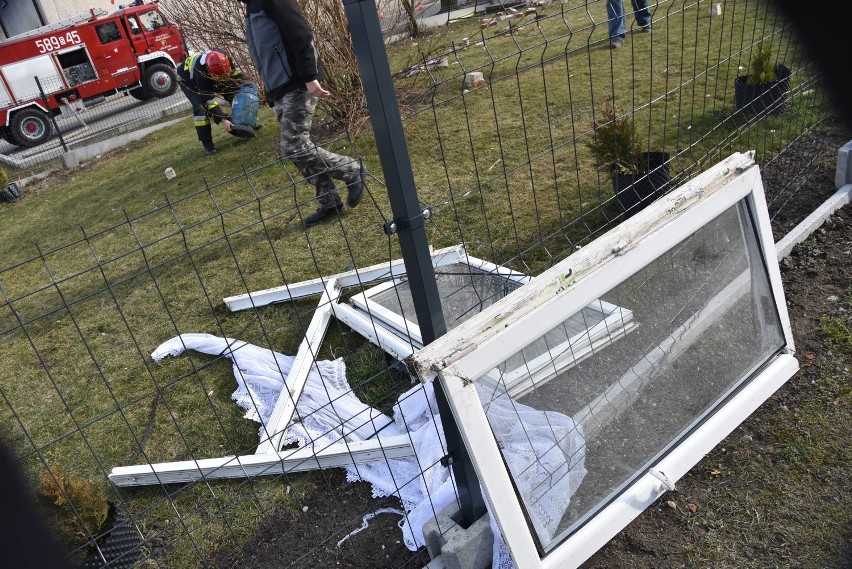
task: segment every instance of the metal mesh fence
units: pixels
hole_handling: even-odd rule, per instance
[[[16,84],[15,100],[9,103],[8,126],[3,129],[0,145],[0,163],[5,167],[28,172],[44,171],[60,166],[58,158],[64,153],[75,151],[85,160],[112,148],[98,144],[134,132],[139,132],[170,119],[189,114],[189,104],[179,90],[163,97],[144,95],[133,89],[91,99],[87,101],[59,96],[57,113],[48,113],[42,101],[55,98],[54,93],[68,90],[65,80],[57,77],[28,78]],[[115,60],[115,67],[135,68],[138,64],[132,59],[127,61]],[[94,77],[82,76],[73,79],[78,82],[90,80]],[[22,107],[20,101],[35,101]],[[172,85],[177,86],[173,79],[169,79]]]
[[[244,168],[240,175],[164,197],[163,204],[141,215],[125,214],[108,228],[81,231],[61,244],[37,245],[0,270],[1,434],[72,559],[88,567],[276,566],[422,567],[429,561],[417,528],[461,492],[449,474],[437,404],[427,386],[412,385],[399,361],[420,347],[411,306],[399,301],[397,321],[370,302],[378,284],[392,298],[402,298],[394,278],[416,267],[403,267],[396,225],[423,226],[437,264],[460,244],[466,268],[446,268],[445,319],[465,319],[733,151],[755,150],[765,178],[770,209],[779,238],[834,190],[822,182],[841,139],[811,59],[767,1],[726,1],[723,14],[712,15],[710,2],[672,0],[651,3],[651,32],[643,32],[628,11],[625,43],[612,49],[605,2],[567,1],[466,18],[438,31],[442,48],[425,55],[404,41],[388,49],[422,216],[403,220],[392,212],[373,140],[365,135],[324,140],[323,146],[363,159],[370,171],[361,203],[306,231],[301,222],[317,208],[314,187],[284,159]],[[117,130],[128,112],[146,121],[177,105],[176,96],[142,103],[120,96],[56,121],[68,145],[88,139],[97,121]],[[766,91],[737,94],[762,49],[775,75]],[[461,304],[451,300],[475,274],[502,275],[500,290],[479,288]],[[3,150],[8,159],[28,159],[42,148]],[[113,468],[138,465],[118,484]],[[396,321],[396,345],[383,340]],[[168,474],[147,465],[172,463]],[[446,480],[438,497],[434,479]]]

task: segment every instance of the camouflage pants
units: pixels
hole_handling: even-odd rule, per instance
[[[280,135],[280,146],[285,157],[292,161],[305,179],[316,187],[318,209],[323,210],[342,208],[342,201],[334,184],[333,179],[351,183],[359,180],[360,164],[356,159],[328,151],[316,145],[310,138],[312,119],[318,99],[309,95],[307,89],[297,89],[286,94],[274,102],[274,110],[281,126]]]

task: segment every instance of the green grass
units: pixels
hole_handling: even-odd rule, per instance
[[[198,355],[169,358],[156,365],[148,356],[158,344],[181,332],[205,332],[243,339],[294,355],[315,307],[315,300],[276,305],[258,312],[229,313],[221,298],[343,271],[351,264],[365,266],[400,256],[396,239],[383,234],[382,225],[391,218],[374,141],[368,132],[331,142],[330,149],[363,156],[372,174],[363,204],[336,223],[302,232],[296,207],[312,212],[313,188],[276,155],[277,123],[265,108],[259,117],[265,126],[256,140],[240,141],[213,127],[219,154],[204,157],[189,119],[74,171],[59,172],[26,188],[19,203],[0,205],[0,260],[0,335],[4,373],[0,381],[0,434],[24,455],[23,463],[34,485],[47,464],[101,485],[110,499],[143,516],[146,532],[160,531],[164,549],[155,553],[170,568],[192,567],[258,529],[258,506],[293,505],[293,493],[308,493],[318,478],[311,474],[292,477],[292,494],[277,480],[255,482],[250,488],[232,481],[184,487],[172,497],[180,519],[159,488],[118,492],[104,478],[113,466],[251,452],[257,443],[257,425],[246,420],[230,399],[234,381],[229,361]],[[650,148],[672,153],[674,174],[690,174],[728,152],[756,148],[759,158],[771,156],[826,116],[819,96],[794,95],[787,114],[750,124],[733,115],[733,82],[755,29],[772,36],[774,51],[807,82],[809,73],[786,33],[773,34],[771,15],[744,10],[741,2],[717,20],[691,4],[675,3],[651,35],[635,34],[620,51],[607,49],[605,26],[592,26],[586,11],[550,8],[540,30],[528,24],[513,35],[497,35],[507,24],[479,32],[477,20],[460,21],[436,36],[395,45],[390,52],[392,72],[410,65],[419,51],[484,39],[450,55],[450,68],[397,83],[405,97],[428,95],[406,111],[406,137],[420,200],[434,210],[426,228],[434,248],[465,242],[475,255],[534,274],[618,221],[614,205],[601,205],[613,192],[587,150],[598,103],[613,99],[621,112],[633,112],[637,135]],[[324,357],[344,356],[354,390],[365,401],[387,410],[402,386],[387,373],[383,355],[354,334],[332,329],[324,346]],[[485,71],[489,86],[466,93],[461,89],[462,69]],[[809,459],[793,438],[783,449],[793,460]],[[594,21],[603,21],[603,2],[590,4]],[[168,182],[162,172],[171,166],[178,177]]]

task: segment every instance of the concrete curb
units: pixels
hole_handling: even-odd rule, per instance
[[[189,118],[190,117],[182,117],[161,123],[145,128],[129,132],[106,140],[82,147],[73,149],[67,153],[60,154],[60,159],[66,167],[78,167],[79,163],[96,157],[112,150],[125,146],[150,134]]]

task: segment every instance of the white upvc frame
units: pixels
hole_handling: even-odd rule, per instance
[[[557,374],[585,359],[603,344],[608,344],[624,336],[637,326],[630,310],[596,299],[585,308],[602,313],[601,321],[582,332],[578,333],[515,369],[501,374],[495,369],[481,379],[484,384],[506,392],[512,396],[520,396],[553,378]],[[335,316],[400,361],[423,347],[422,337],[418,325],[375,301],[374,297],[397,286],[403,281],[403,276],[375,286],[352,297],[349,302],[354,308],[340,304],[335,305]],[[468,255],[454,262],[518,283],[521,287],[531,281],[532,277],[472,256]]]
[[[409,360],[424,378],[435,377],[442,383],[452,411],[503,538],[518,569],[552,569],[578,566],[672,486],[670,482],[680,478],[798,370],[798,361],[792,356],[794,345],[758,167],[750,154],[735,154],[674,191],[538,277],[515,294],[510,295],[413,355]],[[507,354],[516,352],[605,292],[616,286],[743,199],[748,202],[786,344],[785,349],[770,360],[754,377],[613,500],[597,512],[576,531],[542,557],[520,501],[488,423],[474,384],[505,359]],[[565,275],[577,276],[575,281],[567,287]]]
[[[349,302],[359,310],[367,314],[368,319],[373,320],[377,319],[385,325],[384,327],[395,332],[399,337],[409,339],[414,347],[418,349],[423,347],[422,336],[418,325],[372,299],[377,295],[396,287],[406,279],[404,274],[389,281],[379,284],[352,297]],[[437,260],[433,265],[437,268],[457,264],[465,265],[475,270],[481,271],[489,276],[499,277],[517,283],[520,287],[532,280],[530,276],[467,254],[462,254],[454,259],[447,255]]]
[[[113,468],[108,479],[117,486],[135,486],[191,482],[201,480],[266,476],[324,468],[341,467],[415,456],[407,434],[361,441],[332,443],[318,450],[312,445],[289,450],[259,454],[127,466]]]
[[[313,446],[284,451],[280,450],[282,435],[292,420],[298,400],[304,388],[332,315],[344,322],[388,353],[401,360],[412,354],[415,348],[395,334],[360,314],[351,306],[338,302],[343,288],[370,284],[406,275],[403,260],[395,260],[361,269],[223,299],[230,310],[237,311],[321,294],[320,300],[292,365],[286,386],[279,395],[255,455],[231,456],[114,467],[108,478],[118,486],[135,486],[155,484],[184,483],[201,480],[269,475],[322,468],[337,467],[414,456],[414,451],[407,437],[379,437],[367,441],[333,443],[316,452]],[[431,256],[435,267],[473,260],[470,265],[524,282],[530,277],[469,256],[461,244],[434,251]]]
[[[357,286],[362,286],[405,275],[404,260],[398,259],[391,261],[328,276],[224,298],[223,302],[232,311],[238,311],[323,294],[326,282],[332,279],[336,280],[341,289]],[[464,248],[460,244],[435,251],[431,254],[434,266],[440,266],[457,262],[464,256]]]
[[[337,302],[340,296],[341,290],[336,278],[325,282],[325,290],[319,301],[318,306],[310,322],[304,338],[300,345],[288,375],[288,379],[277,400],[264,432],[266,436],[260,442],[255,454],[266,454],[281,450],[281,440],[284,432],[291,422],[299,398],[304,388],[319,351],[332,314],[332,304]]]

